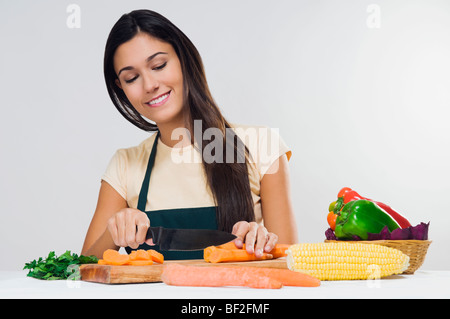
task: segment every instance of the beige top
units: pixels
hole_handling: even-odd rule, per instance
[[[216,206],[206,179],[201,160],[203,155],[192,145],[184,147],[170,147],[162,143],[159,138],[155,161],[151,175],[147,200],[146,211],[169,209]],[[279,135],[277,130],[265,127],[234,125],[232,133],[238,135],[249,149],[251,157],[249,178],[253,200],[255,205],[255,220],[259,223],[263,222],[260,198],[260,183],[264,175],[276,159],[285,154],[289,160],[291,156],[291,151]],[[152,135],[137,146],[118,150],[111,159],[102,179],[111,185],[127,202],[129,207],[137,208],[138,199],[149,157],[156,135]],[[204,151],[203,158],[214,153],[214,139],[209,137],[202,143],[209,143]],[[227,161],[225,153],[222,160]]]

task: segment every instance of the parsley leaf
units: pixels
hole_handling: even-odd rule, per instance
[[[25,263],[24,269],[29,269],[27,276],[47,280],[52,280],[69,279],[78,280],[81,278],[78,267],[76,265],[91,263],[98,263],[98,258],[94,256],[88,256],[78,255],[67,250],[65,253],[57,257],[54,251],[51,251],[45,260],[41,257],[37,260],[30,261],[29,263]]]

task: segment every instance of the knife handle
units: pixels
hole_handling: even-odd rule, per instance
[[[160,227],[149,227],[148,231],[147,232],[146,239],[152,239],[154,244],[159,244],[161,236],[162,230],[164,228]]]

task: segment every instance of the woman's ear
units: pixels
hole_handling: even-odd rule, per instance
[[[119,79],[116,79],[115,82],[117,86],[121,89],[122,89],[121,84]]]

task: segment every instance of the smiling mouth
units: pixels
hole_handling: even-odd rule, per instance
[[[159,106],[164,104],[168,99],[170,95],[171,91],[168,92],[163,94],[145,103],[147,105],[153,107]]]

